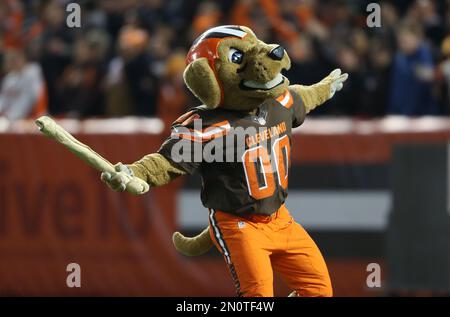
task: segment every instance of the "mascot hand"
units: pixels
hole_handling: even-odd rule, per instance
[[[134,194],[142,194],[148,191],[149,187],[147,183],[140,179],[134,176],[132,170],[127,166],[121,163],[117,163],[114,167],[116,172],[103,172],[101,175],[101,180],[107,184],[110,188],[116,191],[122,192],[126,190]]]
[[[330,86],[330,96],[328,97],[332,98],[334,95],[336,91],[340,91],[343,87],[343,83],[347,80],[348,76],[348,74],[346,73],[342,74],[340,69],[334,69],[323,81],[329,82]]]
[[[340,69],[335,69],[326,77],[319,82],[313,85],[308,86],[300,85],[294,85],[290,86],[296,93],[300,95],[303,101],[304,105],[306,109],[306,113],[308,113],[317,107],[333,97],[335,93],[343,88],[343,83],[349,78],[347,73],[342,74]]]

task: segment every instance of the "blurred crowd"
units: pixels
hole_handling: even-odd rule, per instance
[[[185,65],[185,55],[193,40],[206,29],[219,24],[248,25],[265,42],[282,44],[291,56],[292,68],[285,73],[292,83],[314,84],[338,66],[351,75],[344,88],[326,107],[318,108],[313,115],[342,115],[368,118],[394,114],[414,116],[427,115],[449,115],[450,108],[450,1],[417,0],[379,1],[381,9],[381,27],[368,27],[366,7],[372,1],[356,0],[226,0],[95,0],[74,1],[81,5],[81,28],[71,28],[67,26],[66,0],[1,0],[0,5],[0,56],[2,65],[0,99],[0,115],[13,119],[32,117],[47,112],[54,116],[82,118],[88,117],[155,116],[171,121],[187,108],[199,104],[184,86],[182,76]]]

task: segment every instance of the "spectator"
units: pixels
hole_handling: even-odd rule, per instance
[[[194,18],[193,23],[194,31],[196,34],[200,34],[209,28],[219,24],[221,16],[221,12],[218,4],[214,2],[210,1],[206,1],[200,3],[198,10]]]
[[[44,31],[40,34],[40,39],[42,50],[40,60],[48,87],[49,103],[49,111],[53,114],[60,114],[62,110],[58,98],[56,86],[66,66],[71,62],[73,38],[73,32],[65,24],[65,13],[63,8],[57,1],[53,0],[44,7],[43,16]]]
[[[409,10],[408,14],[408,18],[412,21],[419,21],[422,26],[425,37],[430,40],[433,44],[437,46],[442,41],[444,34],[444,26],[442,18],[436,11],[436,5],[435,1],[429,0],[416,0]]]
[[[120,58],[114,60],[114,64],[110,64],[110,71],[115,71],[115,82],[117,85],[119,79],[123,83],[124,93],[129,96],[132,109],[134,114],[141,116],[155,116],[157,111],[156,107],[157,85],[157,77],[151,72],[153,61],[152,57],[146,50],[149,40],[147,32],[142,29],[129,26],[123,29],[119,37],[119,44]],[[118,109],[117,105],[110,105],[109,109]],[[114,77],[108,77],[111,79]]]
[[[158,116],[164,121],[166,129],[170,129],[171,123],[177,119],[180,113],[182,113],[189,108],[188,94],[183,81],[183,74],[185,66],[185,51],[179,51],[174,53],[169,57],[165,68],[166,70],[163,79],[159,88],[158,107]]]
[[[292,84],[298,84],[311,85],[321,80],[324,76],[328,75],[330,67],[331,67],[320,53],[315,50],[314,45],[310,37],[306,36],[302,36],[289,43],[286,48],[289,53],[289,56],[291,60],[291,66],[290,70],[286,72],[286,75]]]
[[[388,108],[388,113],[393,114],[398,114],[411,116],[437,114],[437,106],[432,92],[434,75],[433,70],[434,64],[431,51],[423,39],[422,31],[420,27],[414,24],[402,24],[397,31],[397,38],[399,50],[394,57],[391,82],[390,96]]]
[[[364,85],[363,101],[362,102],[360,112],[367,117],[378,117],[382,116],[386,113],[389,96],[390,86],[392,52],[386,43],[378,40],[371,43],[371,47],[369,51],[368,62],[368,70],[365,76]]]
[[[21,34],[23,25],[24,15],[21,1],[15,0],[5,0],[0,3],[0,31],[4,36],[3,41],[3,45],[7,48],[17,48],[21,47],[22,43]]]
[[[14,49],[10,49],[5,53],[4,62],[4,67],[6,74],[1,87],[0,96],[0,116],[4,116],[11,120],[15,120],[36,117],[45,113],[47,108],[46,90],[40,66],[38,64],[27,62],[24,52]]]
[[[328,113],[351,116],[360,114],[362,106],[364,93],[364,81],[365,75],[363,61],[361,57],[353,47],[349,45],[343,45],[336,51],[337,62],[338,66],[345,72],[349,73],[349,78],[347,81],[345,86],[340,93],[340,97],[332,100],[329,108],[326,113]]]
[[[443,60],[439,66],[439,71],[441,87],[440,86],[441,103],[440,107],[442,113],[449,114],[450,112],[450,34],[444,40],[441,46],[441,51],[443,56]]]
[[[125,63],[121,57],[114,57],[110,62],[108,68],[105,82],[106,86],[105,93],[105,114],[109,117],[115,117],[130,116],[134,114],[134,110],[129,90],[125,80],[125,76],[123,68]]]
[[[107,38],[103,32],[96,30],[91,30],[84,36],[79,38],[74,45],[74,51],[73,62],[65,68],[57,85],[57,91],[58,101],[60,105],[60,114],[76,117],[98,116],[104,114],[104,109],[103,90],[101,86],[105,72],[103,62],[102,62],[108,47],[108,42]]]

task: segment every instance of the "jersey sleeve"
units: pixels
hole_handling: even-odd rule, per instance
[[[161,146],[158,152],[176,166],[190,174],[194,173],[200,166],[204,159],[203,154],[204,147],[212,140],[218,137],[225,135],[230,125],[226,122],[221,122],[215,123],[211,122],[202,115],[203,110],[194,109],[179,117],[172,125],[171,130],[171,134]]]
[[[202,144],[196,142],[195,138],[193,137],[196,125],[201,124],[201,118],[197,110],[194,109],[184,114],[172,123],[170,136],[165,140],[158,151],[158,152],[173,164],[190,174],[191,174],[198,168],[201,163],[201,159],[196,158],[195,154],[199,147],[202,152]]]
[[[288,92],[291,96],[292,100],[292,104],[290,108],[291,109],[292,117],[292,127],[295,128],[299,126],[304,122],[306,115],[306,109],[303,103],[301,96],[291,89],[289,89]]]

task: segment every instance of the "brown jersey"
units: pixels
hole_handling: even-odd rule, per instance
[[[161,146],[158,152],[175,165],[189,173],[199,170],[202,181],[201,201],[205,207],[235,214],[272,214],[283,204],[287,196],[288,178],[290,166],[291,130],[303,123],[306,113],[300,96],[291,90],[287,90],[277,98],[265,100],[252,114],[219,108],[211,110],[203,106],[196,107],[179,118],[172,126],[171,136]]]

